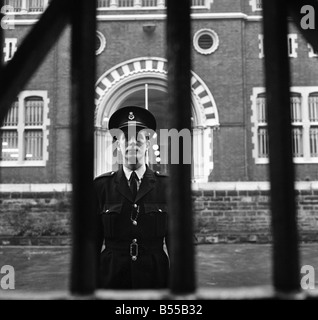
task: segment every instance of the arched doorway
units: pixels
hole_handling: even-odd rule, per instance
[[[95,176],[108,171],[116,170],[117,165],[114,161],[116,150],[114,150],[111,137],[107,130],[108,120],[112,113],[116,110],[128,104],[137,105],[148,108],[156,117],[158,126],[158,130],[167,128],[165,111],[163,107],[167,102],[167,69],[166,60],[159,58],[148,57],[130,60],[116,66],[104,73],[97,82],[96,87],[95,137]],[[213,168],[213,129],[219,125],[217,109],[212,95],[202,80],[196,74],[192,73],[191,85],[192,87],[192,132],[193,142],[192,146],[193,154],[193,181],[200,182],[207,182],[208,177]],[[165,172],[166,168],[164,164],[155,163],[152,160],[151,165],[154,169]],[[161,154],[167,152],[164,145],[160,145],[160,150]]]

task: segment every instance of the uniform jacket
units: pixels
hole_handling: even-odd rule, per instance
[[[95,178],[94,183],[97,198],[98,232],[98,244],[101,249],[104,241],[104,248],[101,252],[98,267],[99,271],[98,286],[102,288],[125,289],[140,289],[163,288],[167,287],[169,271],[169,260],[166,248],[164,244],[168,244],[168,218],[166,196],[166,189],[167,177],[153,171],[147,167],[134,202],[123,170],[107,173]],[[136,213],[138,209],[136,220]]]

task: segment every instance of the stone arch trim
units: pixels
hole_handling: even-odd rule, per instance
[[[138,76],[146,75],[167,78],[167,63],[166,59],[155,57],[142,57],[140,58],[132,59],[119,64],[105,72],[98,80],[95,87],[95,125],[99,128],[101,121],[101,112],[100,107],[103,107],[103,101],[106,95],[110,93],[116,86],[122,82],[126,82],[130,79],[133,81]],[[192,98],[196,111],[198,120],[197,125],[205,127],[214,127],[219,125],[219,119],[216,105],[213,97],[209,89],[198,75],[191,71],[191,84]]]

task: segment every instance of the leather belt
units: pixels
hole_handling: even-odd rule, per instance
[[[112,251],[116,251],[126,253],[130,255],[132,260],[132,261],[136,261],[139,255],[142,254],[147,254],[154,252],[158,252],[163,250],[163,240],[161,239],[153,241],[140,241],[139,243],[137,239],[133,239],[131,242],[125,241],[106,241],[105,246],[106,244],[106,249],[110,249]]]

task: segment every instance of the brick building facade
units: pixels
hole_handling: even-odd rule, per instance
[[[268,191],[268,147],[263,62],[264,64],[261,2],[257,0],[192,0],[192,77],[191,81],[192,113],[193,180],[196,232],[197,236],[216,240],[221,235],[245,234],[247,239],[254,239],[262,234],[270,237],[269,225],[270,221]],[[35,194],[41,203],[59,203],[60,195],[70,191],[70,123],[70,29],[64,33],[26,87],[17,98],[1,130],[2,146],[0,163],[2,200],[28,198]],[[111,142],[107,130],[107,122],[112,112],[129,103],[138,104],[151,110],[158,119],[159,130],[165,128],[165,107],[167,100],[167,69],[165,39],[165,12],[164,1],[112,0],[98,2],[98,22],[96,40],[97,75],[96,80],[95,123],[95,174],[116,169],[116,164],[112,163]],[[306,233],[313,233],[318,219],[316,202],[318,173],[318,76],[317,57],[295,27],[290,23],[288,46],[292,76],[291,101],[293,128],[293,149],[299,198],[300,228]],[[28,31],[40,16],[48,1],[22,1],[6,1],[15,9],[6,15],[8,22],[4,35],[3,60],[6,64],[13,56]],[[168,151],[164,144],[160,144],[160,158],[163,159]],[[158,161],[153,167],[164,172],[167,168]],[[2,219],[8,221],[3,210]],[[152,160],[158,157],[151,154]],[[2,228],[0,234],[7,232]]]

